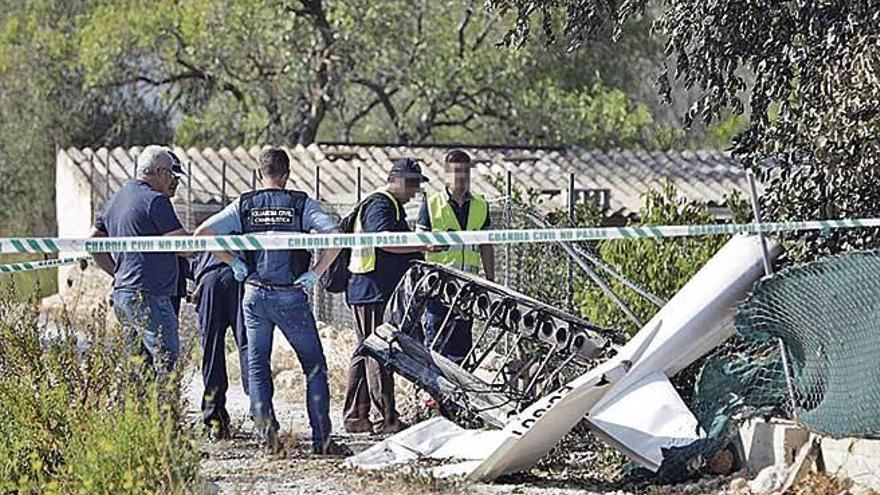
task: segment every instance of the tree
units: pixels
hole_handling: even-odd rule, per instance
[[[836,0],[823,2],[755,0],[665,0],[658,3],[657,31],[665,36],[669,67],[657,74],[661,94],[668,95],[676,81],[699,93],[688,114],[689,122],[700,119],[708,123],[730,113],[748,116],[748,123],[734,140],[733,151],[760,174],[766,187],[764,203],[769,220],[792,220],[876,216],[880,213],[880,139],[880,11],[874,1]],[[511,14],[515,20],[506,37],[508,44],[521,45],[534,36],[530,25],[537,20],[548,37],[560,36],[575,50],[598,38],[618,36],[624,27],[651,6],[646,0],[628,0],[620,3],[586,2],[579,0],[487,0],[490,10]],[[788,248],[792,259],[802,260],[844,249],[880,246],[877,230],[863,230],[807,235]]]
[[[479,8],[474,0],[440,2],[391,0],[376,2],[367,0],[327,3],[317,0],[294,0],[260,3],[238,0],[196,0],[147,6],[133,0],[100,2],[81,27],[80,59],[92,88],[127,88],[131,91],[154,94],[161,107],[180,118],[176,140],[188,144],[227,142],[311,143],[316,140],[364,140],[412,143],[431,141],[524,141],[530,144],[573,143],[614,146],[631,144],[646,139],[644,130],[653,123],[649,114],[626,94],[604,85],[599,76],[573,86],[548,75],[564,60],[560,56],[544,57],[494,47],[504,32],[498,17]]]
[[[124,145],[132,142],[167,139],[170,133],[140,101],[118,93],[90,94],[83,90],[84,73],[70,61],[76,59],[76,18],[88,10],[86,2],[13,1],[0,4],[0,109],[0,191],[0,235],[51,234],[54,229],[54,187],[52,169],[57,148],[69,146]]]
[[[631,96],[622,82],[642,79],[625,74],[634,59],[647,60],[657,51],[649,44],[634,43],[632,58],[623,53],[611,62],[606,60],[610,46],[594,52],[568,53],[561,42],[529,51],[496,47],[506,31],[502,18],[481,8],[477,0],[417,1],[402,0],[326,2],[319,0],[188,0],[144,3],[131,0],[78,0],[63,2],[13,0],[0,5],[0,184],[7,193],[0,197],[0,222],[9,232],[35,234],[52,232],[55,151],[60,147],[92,147],[174,142],[183,146],[201,146],[311,143],[315,141],[358,141],[404,143],[451,142],[487,144],[577,145],[602,148],[657,145],[653,107]],[[32,215],[19,214],[25,206],[34,210]]]

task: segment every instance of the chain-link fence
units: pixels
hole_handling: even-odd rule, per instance
[[[574,287],[579,283],[582,276],[565,250],[557,243],[542,243],[538,244],[512,244],[495,247],[496,282],[555,307],[568,311],[573,311]],[[533,217],[534,212],[502,197],[489,201],[492,229],[539,228]],[[316,319],[337,326],[353,326],[353,318],[350,310],[345,303],[344,294],[331,294],[317,287],[312,298]],[[325,204],[326,209],[341,218],[354,210],[355,204]],[[578,243],[584,248],[590,249],[589,243]]]
[[[742,335],[755,342],[783,342],[792,384],[793,402],[798,421],[815,431],[833,437],[853,436],[865,438],[880,438],[880,368],[876,363],[880,348],[880,251],[849,253],[820,260],[785,270],[772,278],[760,281],[750,298],[738,311],[736,325]],[[784,376],[776,373],[773,387],[764,392],[769,395],[784,389]]]
[[[496,248],[496,281],[554,306],[569,310],[573,310],[573,291],[575,272],[564,251],[554,244],[536,245],[509,245]],[[311,295],[316,318],[332,325],[344,327],[353,325],[353,318],[342,294],[330,294],[317,287]],[[524,209],[516,202],[503,196],[489,199],[492,229],[536,228]],[[173,201],[176,212],[187,230],[191,231],[211,215],[221,210],[225,205],[221,203],[200,203],[193,201],[191,193],[185,184]],[[92,221],[101,213],[107,199],[124,184],[125,179],[93,172],[91,193]],[[356,205],[349,203],[334,203],[322,202],[326,209],[341,218],[353,210]],[[417,202],[407,205],[410,221],[414,224]],[[591,198],[586,199],[607,202],[607,197]]]
[[[757,417],[779,417],[793,419],[812,431],[834,437],[880,438],[880,371],[875,362],[880,349],[880,251],[849,253],[790,268],[757,283],[752,294],[738,309],[735,320],[738,333],[701,363],[689,405],[706,433],[705,438],[690,445],[667,452],[660,475],[670,479],[680,479],[697,471],[715,455],[734,441],[741,421]]]

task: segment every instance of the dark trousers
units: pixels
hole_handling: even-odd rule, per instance
[[[438,300],[433,298],[427,301],[425,309],[424,327],[425,343],[425,348],[431,348],[436,336],[440,333],[436,345],[433,349],[457,364],[461,364],[471,349],[473,344],[472,330],[473,320],[461,317],[454,314],[450,316],[441,334],[441,329],[449,311],[448,307]]]
[[[385,303],[375,303],[377,304],[351,305],[354,314],[358,344],[349,364],[343,416],[345,425],[353,425],[370,420],[371,405],[377,409],[384,424],[395,424],[399,420],[395,405],[394,384],[392,375],[379,361],[366,355],[362,349],[362,343],[383,321]]]
[[[244,391],[248,394],[247,338],[241,309],[242,287],[234,278],[231,269],[220,269],[208,273],[201,279],[198,294],[197,309],[203,353],[201,366],[203,381],[205,387],[201,405],[204,423],[209,426],[218,425],[228,427],[230,419],[225,407],[228,387],[228,378],[226,365],[225,340],[227,328],[231,328],[238,350],[241,374],[241,380]]]
[[[183,298],[182,296],[170,296],[172,307],[176,316],[179,318],[180,314],[181,302]]]

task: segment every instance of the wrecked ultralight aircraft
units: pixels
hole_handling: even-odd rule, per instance
[[[450,462],[430,469],[434,477],[463,476],[471,480],[489,480],[529,468],[552,449],[583,418],[595,434],[646,468],[656,471],[663,459],[663,449],[688,444],[699,438],[703,432],[669,381],[671,377],[719,345],[732,335],[731,317],[736,307],[763,273],[761,239],[756,236],[735,236],[629,341],[603,362],[539,398],[517,413],[499,429],[468,430],[444,418],[435,418],[415,425],[348,459],[346,465],[369,469],[425,458],[445,459]],[[412,349],[394,348],[404,335],[387,334],[393,324],[386,327],[384,340],[380,335],[366,340],[368,351],[399,371],[392,356],[409,353]],[[439,380],[445,369],[456,366],[432,351],[424,351],[442,365],[440,374],[418,377],[415,381],[425,387],[419,379]],[[771,244],[769,254],[772,259],[779,255],[780,247]],[[601,357],[604,352],[594,351],[590,359]],[[398,320],[397,324],[405,327],[407,322]],[[592,328],[599,335],[601,329]]]
[[[621,335],[502,286],[454,269],[428,263],[415,263],[398,289],[390,311],[389,324],[381,325],[364,343],[365,350],[399,374],[422,387],[441,403],[447,412],[466,421],[466,416],[483,425],[501,429],[525,407],[562,384],[566,375],[576,376],[613,352],[612,344],[626,342]],[[474,344],[469,354],[455,363],[440,353],[456,326],[455,318],[474,319]],[[454,308],[441,326],[442,330],[428,343],[422,332],[422,315],[429,298],[437,298],[447,307]]]

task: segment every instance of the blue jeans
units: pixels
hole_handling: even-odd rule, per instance
[[[285,290],[259,287],[246,284],[242,303],[248,344],[247,349],[251,411],[259,435],[265,437],[270,429],[277,428],[274,422],[272,373],[270,366],[274,326],[279,328],[295,352],[306,377],[306,399],[313,444],[320,447],[331,433],[331,422],[329,416],[329,392],[326,361],[314,318],[305,293],[299,289]]]
[[[159,296],[141,292],[113,291],[111,296],[114,312],[128,335],[129,351],[133,354],[140,354],[144,356],[148,365],[152,365],[160,372],[169,372],[177,361],[179,353],[179,322],[174,310],[169,296]]]

